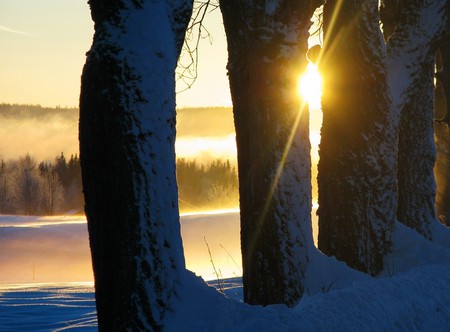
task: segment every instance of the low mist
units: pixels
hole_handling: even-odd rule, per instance
[[[70,217],[64,216],[48,218],[24,217],[0,216],[0,284],[63,282],[78,282],[93,281],[93,276],[86,221],[84,217]],[[217,279],[216,273],[222,278],[242,275],[241,265],[239,212],[226,212],[224,213],[209,213],[181,216],[181,231],[186,262],[186,267],[207,280]],[[212,267],[211,258],[214,262],[216,270]]]
[[[78,142],[78,108],[48,108],[32,105],[18,105],[0,104],[0,158],[7,160],[14,159],[29,154],[39,161],[52,161],[63,152],[68,157],[73,154],[78,154],[79,149]],[[218,158],[236,162],[236,150],[233,119],[231,108],[218,108],[185,108],[177,111],[177,133],[176,150],[178,158],[184,158],[195,159],[201,162],[208,162]]]
[[[5,160],[16,159],[27,154],[27,153],[35,157],[40,161],[51,161],[62,152],[68,156],[78,153],[78,109],[58,109],[42,108],[38,106],[8,105],[4,104],[0,106],[0,119],[1,123],[0,132],[0,157]]]
[[[0,230],[0,283],[30,283],[53,282],[65,282],[88,281],[93,280],[92,268],[85,219],[61,217],[62,223],[57,223],[57,219],[48,219],[42,218],[1,216],[2,226]]]

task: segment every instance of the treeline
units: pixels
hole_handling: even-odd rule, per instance
[[[80,162],[77,155],[72,155],[68,161],[66,159],[63,153],[54,159],[54,163],[46,162],[37,163],[35,159],[28,154],[16,160],[5,162],[3,159],[0,163],[0,214],[50,215],[65,213],[72,211],[82,213],[83,207],[83,199],[81,185],[81,177]]]
[[[34,157],[27,155],[16,160],[0,161],[0,214],[44,215],[65,214],[69,212],[76,213],[83,213],[84,200],[82,192],[80,161],[78,155],[73,155],[67,160],[62,152],[53,162],[42,162],[38,163]],[[238,182],[236,168],[230,164],[229,160],[223,161],[219,159],[207,164],[201,164],[195,160],[177,159],[177,175],[179,190],[179,202],[181,211],[195,211],[207,209],[226,208],[238,206]]]
[[[202,107],[200,108],[183,108],[177,109],[177,136],[225,136],[234,133],[234,124],[231,107]],[[56,107],[45,107],[38,105],[12,104],[0,103],[0,119],[16,120],[20,121],[27,120],[48,121],[52,119],[57,118],[70,123],[78,123],[79,113],[78,108]]]
[[[235,207],[239,205],[238,182],[238,178],[236,168],[232,166],[229,160],[223,161],[218,159],[205,165],[200,163],[195,160],[187,160],[182,158],[177,160],[177,179],[179,190],[179,203],[181,211],[195,211],[209,209],[219,209]]]
[[[47,107],[43,107],[39,105],[33,105],[11,104],[0,103],[0,117],[5,118],[21,120],[26,119],[37,119],[45,121],[45,120],[54,118],[55,116],[63,118],[69,121],[78,121],[79,112],[77,108],[56,107],[54,108]]]

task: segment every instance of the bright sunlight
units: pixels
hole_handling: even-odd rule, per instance
[[[304,100],[308,102],[310,109],[320,109],[321,107],[322,83],[322,79],[319,73],[316,65],[309,63],[306,72],[299,78],[298,85],[298,91],[300,95]]]

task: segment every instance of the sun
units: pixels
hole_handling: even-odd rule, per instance
[[[307,69],[305,73],[299,77],[298,84],[298,93],[304,100],[308,102],[310,109],[321,109],[322,84],[322,79],[316,65],[309,63]]]

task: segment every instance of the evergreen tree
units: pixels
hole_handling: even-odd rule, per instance
[[[19,212],[28,215],[34,215],[39,214],[41,203],[39,194],[41,191],[41,184],[36,166],[36,161],[28,153],[25,157],[21,157],[17,163],[13,175],[13,186],[15,203]]]
[[[41,188],[40,192],[42,212],[47,215],[52,215],[56,212],[59,212],[63,206],[64,196],[64,188],[61,183],[58,174],[54,169],[51,164],[45,162],[41,162],[38,167],[39,172],[41,181]]]
[[[77,154],[71,156],[67,165],[67,171],[69,180],[69,186],[65,188],[65,200],[68,210],[82,210],[84,205],[84,200],[82,192],[81,168],[80,164],[80,160]]]
[[[7,213],[11,213],[11,201],[12,195],[9,184],[8,179],[9,176],[6,162],[2,159],[1,158],[0,165],[0,213],[4,214]]]
[[[228,208],[238,206],[238,179],[235,167],[232,167],[229,160],[225,161],[218,159],[206,165],[199,163],[195,160],[189,161],[183,158],[177,160],[177,179],[179,194],[180,210],[197,211],[204,209],[221,208]]]
[[[67,188],[70,184],[70,180],[71,182],[70,176],[68,172],[68,167],[66,159],[63,152],[61,152],[61,154],[55,158],[55,165],[53,166],[54,170],[57,174],[64,188]]]
[[[190,210],[197,210],[201,209],[201,200],[204,193],[203,187],[203,183],[205,176],[204,166],[198,164],[196,160],[189,161],[183,158],[177,160],[177,178],[179,194],[180,207]]]

